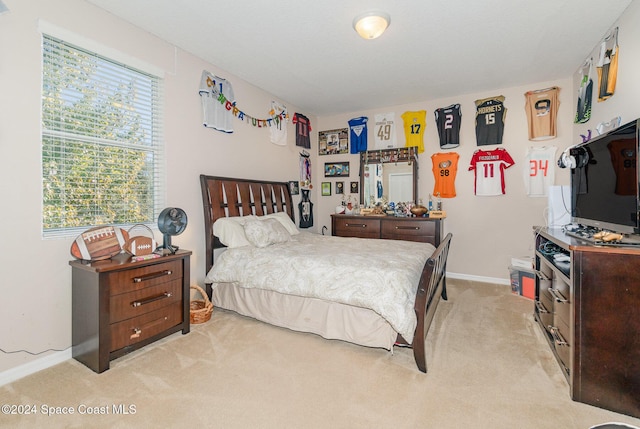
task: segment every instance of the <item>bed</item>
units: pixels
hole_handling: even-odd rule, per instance
[[[215,306],[282,327],[366,346],[392,350],[396,346],[411,346],[418,370],[427,372],[425,340],[440,299],[446,299],[446,264],[451,238],[449,233],[436,248],[430,244],[405,241],[338,237],[310,233],[296,228],[293,203],[288,183],[200,175],[206,239],[206,291]]]

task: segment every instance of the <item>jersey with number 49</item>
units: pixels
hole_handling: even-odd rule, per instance
[[[454,104],[447,107],[439,108],[434,111],[436,124],[439,136],[440,148],[445,149],[454,148],[460,145],[461,110],[460,104]]]
[[[475,171],[475,180],[474,187],[475,195],[480,196],[492,196],[505,194],[505,185],[504,170],[515,164],[512,158],[505,149],[500,148],[492,150],[476,150],[473,154],[469,169]]]
[[[499,96],[482,99],[475,101],[476,107],[476,134],[477,146],[502,144],[502,141],[506,116],[506,108],[504,105],[505,96]]]
[[[395,132],[395,114],[391,111],[390,113],[380,114],[375,115],[374,141],[375,145],[375,149],[381,149],[394,148],[396,147]]]

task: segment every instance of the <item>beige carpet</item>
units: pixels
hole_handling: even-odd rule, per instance
[[[274,327],[217,309],[209,323],[193,326],[189,335],[177,334],[112,362],[111,369],[99,376],[73,359],[0,388],[0,404],[36,405],[36,415],[0,415],[0,426],[14,428],[57,427],[76,428],[201,428],[486,428],[585,429],[597,424],[614,421],[640,426],[640,420],[571,401],[567,384],[533,319],[531,301],[511,294],[508,287],[449,280],[449,301],[441,302],[429,340],[428,359],[429,371],[427,375],[417,372],[410,349],[396,349],[393,354],[383,350],[366,348]],[[73,407],[76,414],[46,416],[41,413],[45,407]],[[86,409],[109,413],[101,415],[78,414]],[[129,414],[114,414],[114,408],[122,410],[136,411]]]

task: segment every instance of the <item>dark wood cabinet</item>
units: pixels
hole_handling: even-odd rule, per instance
[[[566,235],[558,230],[535,228],[535,262],[537,274],[536,285],[535,317],[547,337],[549,344],[569,382],[571,396],[574,400],[640,418],[640,248],[599,246]],[[556,260],[553,255],[559,253],[566,255],[566,261]]]
[[[180,330],[185,334],[190,331],[190,251],[180,250],[176,254],[139,262],[131,262],[129,255],[119,255],[109,260],[93,262],[71,261],[72,273],[72,356],[99,374],[108,369],[110,361],[123,355]]]
[[[366,216],[344,215],[332,214],[332,235],[346,237],[374,238],[404,240],[429,243],[437,247],[439,245],[442,238],[443,219],[428,218],[422,217],[407,217],[407,218],[388,216]]]

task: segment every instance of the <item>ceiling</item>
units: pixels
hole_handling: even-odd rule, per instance
[[[301,109],[303,113],[320,116],[374,109],[465,94],[494,91],[504,88],[565,78],[573,74],[633,0],[368,0],[253,0],[86,0],[248,82]],[[352,29],[353,17],[370,10],[382,10],[391,16],[391,25],[379,39],[363,40]]]

